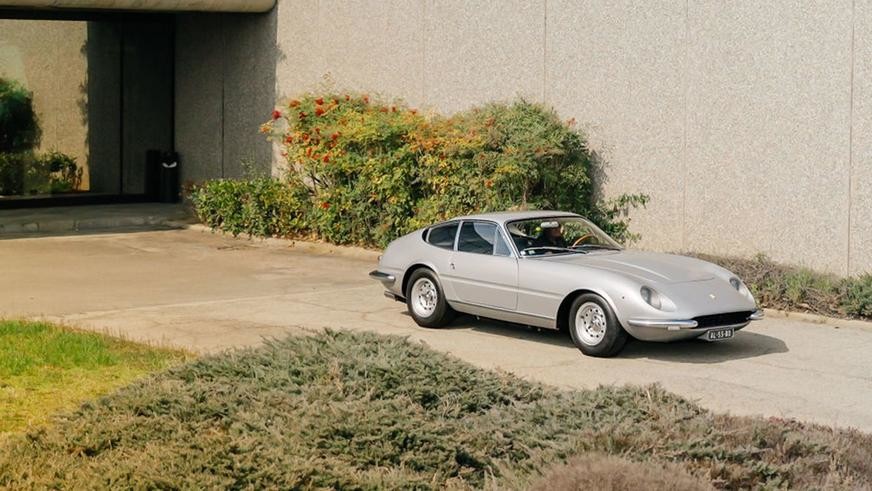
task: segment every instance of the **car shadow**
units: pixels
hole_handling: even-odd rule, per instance
[[[709,364],[741,359],[753,358],[778,353],[785,353],[789,351],[788,347],[781,339],[759,333],[742,330],[737,332],[732,339],[725,341],[710,342],[698,339],[668,343],[659,343],[635,341],[628,344],[619,356],[626,358],[647,359],[695,364]]]
[[[779,338],[745,330],[741,330],[736,333],[735,337],[727,341],[711,342],[700,340],[692,340],[667,343],[645,342],[631,338],[618,357],[633,359],[647,359],[680,363],[701,364],[711,364],[734,360],[751,358],[789,351],[787,345]],[[461,315],[450,324],[442,329],[455,330],[466,329],[573,349],[577,349],[567,334],[557,330],[535,328],[523,325],[488,319],[477,319],[471,316]]]

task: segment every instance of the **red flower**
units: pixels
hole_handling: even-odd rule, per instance
[[[289,107],[294,108],[299,106],[300,105],[300,101],[295,99],[289,102]]]
[[[367,95],[363,95],[365,96],[362,96],[362,101],[366,104],[370,103],[369,102],[369,97]]]
[[[307,157],[310,157],[312,154],[312,147],[307,147],[305,152]]]
[[[347,94],[343,97],[345,97],[345,101],[350,101],[350,95]]]
[[[392,112],[396,112],[396,106],[391,106],[390,111]]]
[[[330,207],[330,203],[326,201],[322,201],[320,205],[321,208],[326,210],[327,209]]]
[[[325,154],[322,160],[323,160],[324,163],[329,163],[330,159],[330,158],[329,154]]]
[[[335,141],[339,138],[340,134],[339,132],[334,132],[331,136],[331,140],[334,141]]]
[[[317,106],[315,110],[315,114],[316,116],[320,116],[324,114],[325,112],[325,111],[322,106]]]
[[[492,179],[488,179],[485,181],[485,185],[487,188],[491,188],[493,185],[493,181]]]
[[[308,141],[310,137],[311,136],[307,133],[303,133],[301,137],[303,140],[304,141]]]
[[[388,112],[388,108],[386,107],[381,107],[379,112],[386,113]]]
[[[320,135],[320,127],[316,127],[314,128],[315,132],[316,133]]]
[[[288,135],[285,140],[287,144],[288,143],[292,143],[293,141],[293,137],[292,135]]]
[[[302,111],[300,112],[299,113],[299,119],[301,120],[305,119],[307,115],[306,114],[306,113]]]
[[[322,105],[324,101],[322,97],[318,97],[320,98],[315,99],[315,103],[318,105]]]
[[[279,119],[282,115],[282,113],[278,110],[274,110],[272,113],[272,119],[275,120]]]

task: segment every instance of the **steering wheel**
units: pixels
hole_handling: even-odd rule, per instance
[[[585,241],[585,240],[593,237],[593,234],[589,233],[587,233],[574,241],[571,247],[575,247],[578,246]]]

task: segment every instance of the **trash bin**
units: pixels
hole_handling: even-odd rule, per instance
[[[159,150],[146,150],[146,156],[145,179],[146,186],[145,193],[148,201],[157,201],[159,196],[159,190],[160,182],[159,180],[162,157],[162,152]]]
[[[165,152],[161,154],[160,164],[158,167],[158,201],[164,203],[175,203],[179,202],[180,194],[179,180],[180,172],[180,166],[178,154],[175,152]]]

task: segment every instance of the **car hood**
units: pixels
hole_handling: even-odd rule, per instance
[[[637,278],[641,281],[663,283],[667,284],[709,280],[715,276],[705,267],[706,263],[697,259],[677,255],[651,252],[620,250],[622,251],[592,251],[587,254],[575,254],[563,256],[551,256],[548,260],[605,270]]]

